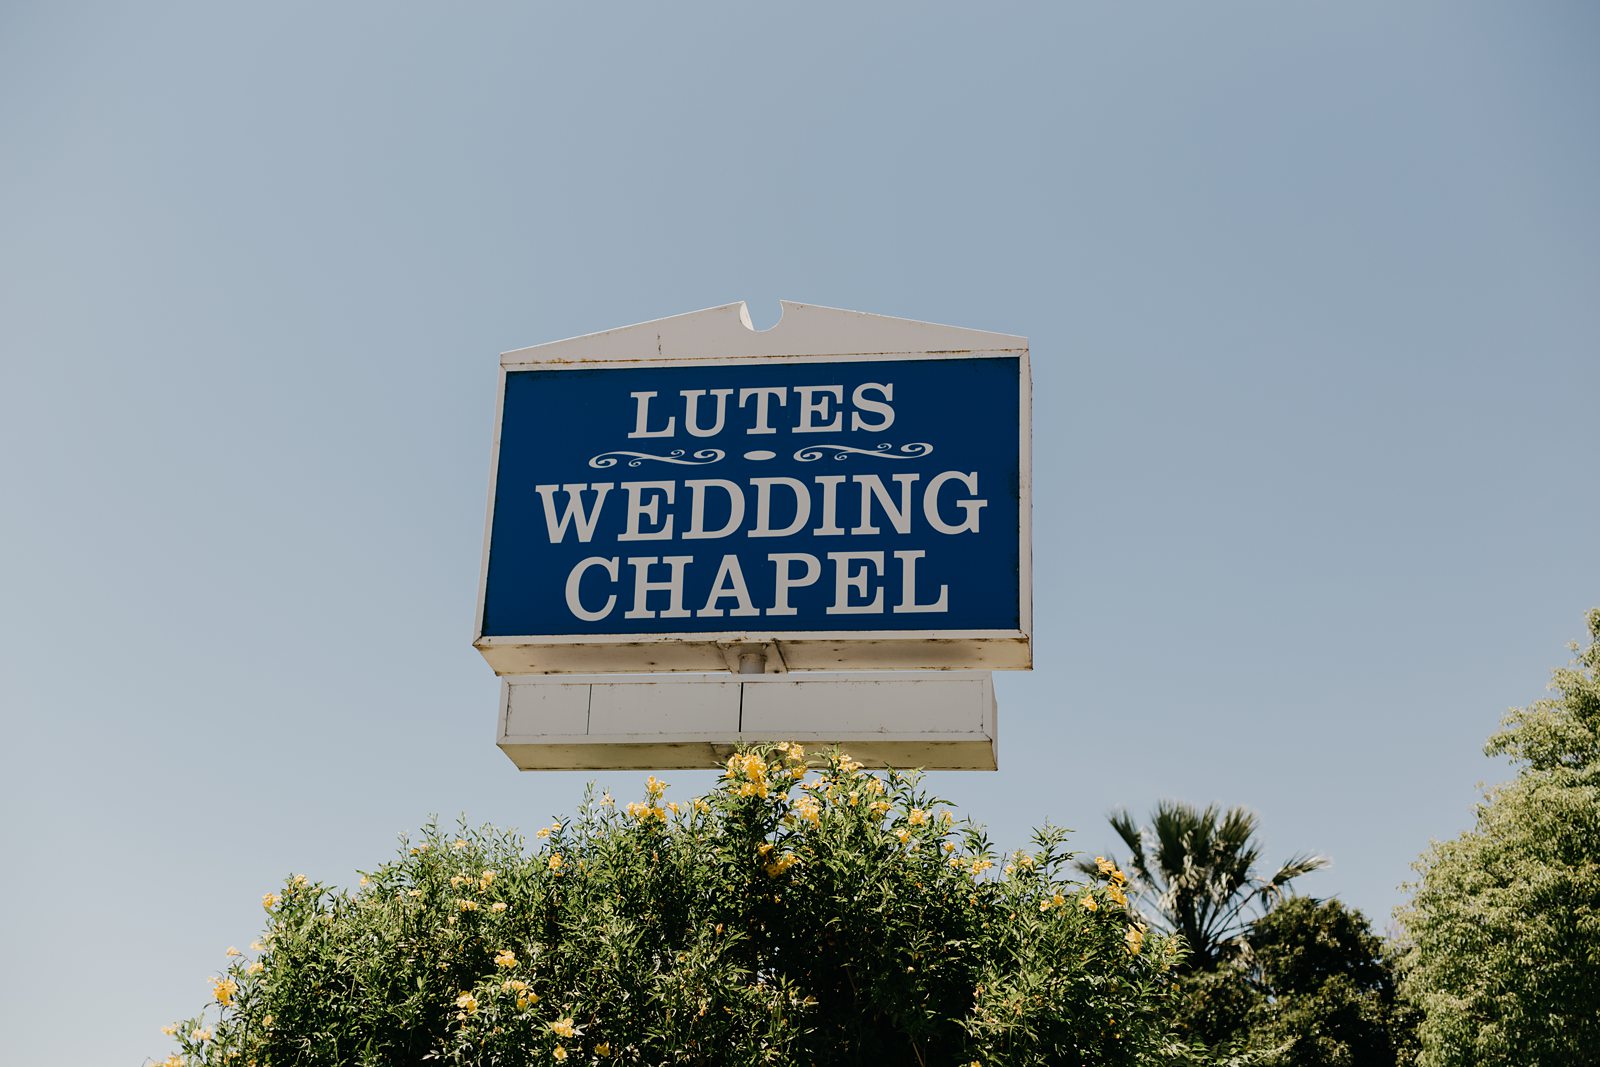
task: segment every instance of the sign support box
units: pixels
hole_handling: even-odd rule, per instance
[[[783,739],[821,748],[837,744],[866,766],[927,767],[992,770],[996,768],[997,712],[991,675],[985,672],[878,673],[759,675],[655,675],[535,676],[504,679],[502,686],[497,744],[522,769],[664,769],[703,768],[722,763],[740,741]]]

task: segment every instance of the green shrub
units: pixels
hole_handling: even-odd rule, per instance
[[[176,1026],[173,1065],[401,1064],[431,1059],[474,1064],[1109,1064],[1167,1062],[1182,1051],[1165,1043],[1166,976],[1179,950],[1120,905],[1122,876],[1116,869],[1071,882],[1063,831],[1047,827],[999,869],[981,830],[954,820],[946,803],[923,792],[917,774],[870,774],[837,752],[809,770],[798,745],[742,749],[710,796],[682,802],[667,800],[665,784],[649,779],[644,799],[622,806],[591,791],[575,818],[539,830],[532,850],[514,834],[487,828],[446,834],[433,825],[348,892],[294,877],[265,899],[267,932],[214,981],[215,1005]]]
[[[1393,955],[1360,912],[1335,901],[1298,897],[1283,899],[1248,925],[1227,960],[1213,970],[1185,971],[1176,980],[1173,1015],[1178,1033],[1204,1045],[1210,1062],[1231,1061],[1269,1067],[1393,1067],[1410,1064],[1415,1056],[1416,1011],[1397,996]]]
[[[1414,1061],[1416,1011],[1397,996],[1394,962],[1389,951],[1362,913],[1335,900],[1319,901],[1303,897],[1286,900],[1253,924],[1249,936],[1256,985],[1264,996],[1251,1013],[1249,1047],[1274,1051],[1262,1061],[1275,1067],[1389,1067]]]
[[[1499,1065],[1552,1064],[1575,1067],[1600,1066],[1600,775],[1600,608],[1587,613],[1590,641],[1572,665],[1552,673],[1553,696],[1509,713],[1485,747],[1486,755],[1510,757],[1519,768],[1515,779],[1490,789],[1477,809],[1475,826],[1452,840],[1435,843],[1416,864],[1420,875],[1410,903],[1397,911],[1408,947],[1403,991],[1424,1010],[1418,1063],[1426,1067],[1495,1067]]]

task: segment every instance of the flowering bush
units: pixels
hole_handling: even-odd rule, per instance
[[[997,859],[980,829],[955,820],[946,803],[924,793],[918,774],[872,774],[837,752],[811,765],[798,745],[741,749],[710,796],[669,801],[666,785],[651,776],[641,800],[623,805],[591,792],[575,817],[538,830],[533,848],[506,831],[425,828],[420,839],[347,892],[294,877],[263,899],[268,928],[247,954],[231,955],[206,1012],[169,1028],[179,1047],[165,1065],[392,1064],[434,1059],[466,1064],[1125,1064],[1165,1061],[1180,1050],[1164,1044],[1166,977],[1178,947],[1147,930],[1125,904],[1122,872],[1107,862],[1085,882],[1072,882],[1061,830],[1036,832],[1034,849]]]

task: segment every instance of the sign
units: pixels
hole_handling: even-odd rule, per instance
[[[779,325],[754,332],[741,303],[504,355],[476,647],[500,674],[723,670],[753,647],[765,657],[765,669],[1030,668],[1029,355],[1023,338],[787,303]]]

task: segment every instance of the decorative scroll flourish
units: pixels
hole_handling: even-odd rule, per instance
[[[638,468],[645,460],[681,465],[703,465],[717,462],[725,458],[726,453],[721,450],[709,448],[695,451],[686,458],[686,449],[676,449],[665,455],[657,455],[628,451],[618,451],[603,453],[591,458],[588,462],[591,467],[604,469],[615,466],[623,459],[627,460],[626,466]]]
[[[870,449],[862,449],[844,445],[822,444],[809,446],[794,453],[794,459],[801,462],[809,462],[828,457],[840,462],[852,455],[861,455],[889,459],[908,459],[929,455],[934,451],[930,443],[916,442],[908,443],[897,447],[888,442],[882,442]]]

